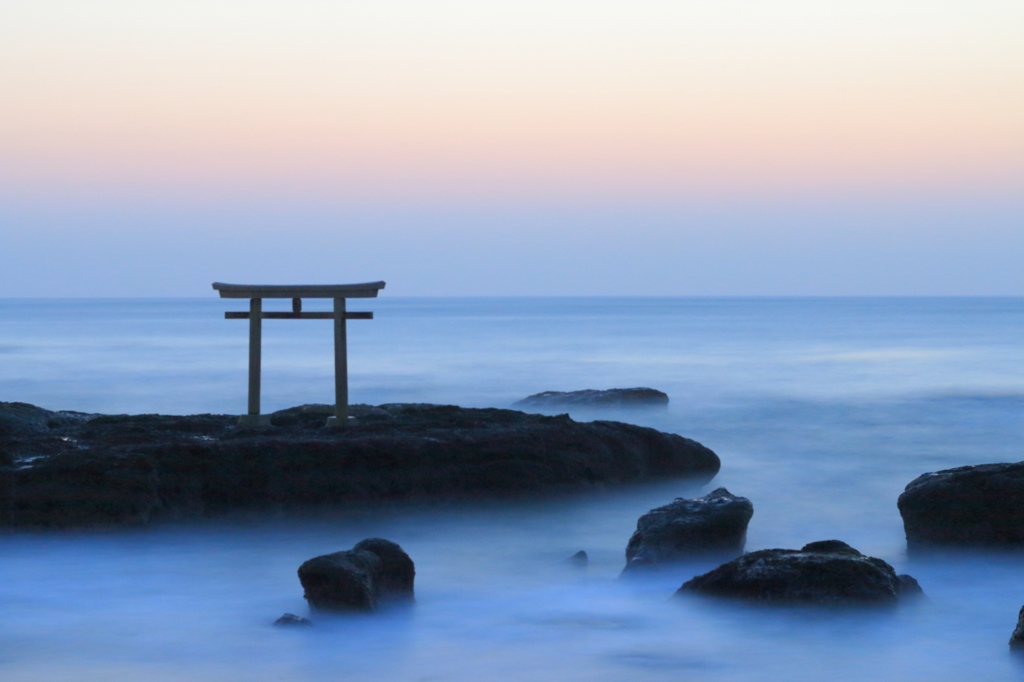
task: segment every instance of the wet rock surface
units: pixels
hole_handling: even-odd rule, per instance
[[[312,625],[312,621],[303,617],[289,613],[285,613],[272,624],[276,626],[308,626]]]
[[[312,609],[329,611],[374,610],[382,602],[412,601],[414,593],[415,568],[413,561],[396,543],[381,538],[372,538],[360,542],[353,549],[320,556],[304,562],[298,570],[299,579],[305,592],[304,596]]]
[[[759,603],[788,605],[853,606],[895,606],[900,600],[924,595],[917,581],[909,575],[897,575],[892,567],[881,559],[866,556],[843,542],[835,540],[808,543],[801,550],[769,549],[751,552],[684,583],[675,595],[694,594],[730,598]]]
[[[549,391],[535,394],[514,403],[512,407],[521,408],[595,407],[622,407],[665,406],[670,402],[667,393],[651,388],[639,387],[637,388],[597,390],[591,389],[567,392]]]
[[[1024,462],[968,466],[924,474],[908,484],[898,499],[898,505],[904,524],[908,547],[918,549],[941,545],[1024,546]]]
[[[626,566],[623,572],[630,572],[678,561],[690,556],[709,553],[736,554],[741,552],[745,542],[747,526],[754,512],[753,506],[749,499],[732,495],[726,488],[718,488],[704,497],[693,499],[676,498],[673,502],[652,510],[638,519],[637,527],[626,547]]]
[[[0,526],[140,525],[160,520],[191,519],[237,511],[274,511],[316,508],[350,501],[471,496],[496,496],[628,482],[664,477],[689,477],[706,483],[721,466],[715,453],[693,440],[643,427],[610,421],[576,422],[565,415],[552,417],[498,409],[477,409],[419,404],[352,406],[356,422],[342,428],[326,428],[331,406],[308,405],[272,413],[269,428],[239,429],[236,415],[96,415],[51,411],[21,403],[0,403]]]

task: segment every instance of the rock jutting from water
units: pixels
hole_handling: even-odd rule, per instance
[[[410,602],[414,595],[415,566],[412,560],[398,544],[381,538],[370,538],[358,543],[350,550],[319,556],[305,562],[298,568],[298,576],[304,590],[304,597],[313,609],[325,611],[374,610],[382,602]]]
[[[1018,621],[1009,641],[1009,645],[1012,649],[1024,651],[1024,606],[1021,607],[1018,617]]]
[[[639,387],[637,388],[597,390],[590,389],[566,392],[550,391],[535,394],[516,402],[512,406],[517,408],[604,407],[622,407],[665,406],[670,402],[667,393],[651,388]]]
[[[751,552],[684,583],[677,592],[677,596],[692,594],[729,598],[765,604],[839,606],[869,605],[894,606],[902,599],[923,594],[916,580],[908,575],[897,575],[892,567],[881,559],[866,556],[838,539],[809,543],[799,550],[769,549]]]
[[[275,626],[283,627],[298,626],[311,626],[313,622],[306,618],[290,613],[285,613],[272,624]]]
[[[1024,462],[967,466],[925,474],[910,482],[898,499],[898,508],[903,519],[908,548],[917,549],[940,545],[1005,546],[1024,545]]]
[[[699,554],[739,554],[742,550],[745,542],[747,526],[755,511],[749,499],[732,495],[726,488],[719,488],[703,497],[694,499],[676,498],[673,502],[650,511],[639,518],[637,526],[626,547],[626,566],[623,573],[659,566]]]
[[[235,416],[92,415],[50,411],[21,403],[0,403],[0,526],[143,525],[154,521],[198,518],[243,510],[247,512],[301,510],[354,501],[495,496],[684,476],[704,483],[715,476],[721,463],[713,451],[692,440],[648,428],[611,421],[577,422],[565,415],[550,417],[509,410],[414,404],[351,407],[356,422],[343,428],[325,428],[332,406],[304,406],[272,413],[269,428],[239,428]]]

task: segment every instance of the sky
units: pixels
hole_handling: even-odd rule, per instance
[[[1018,0],[620,1],[347,2],[0,0],[0,296],[211,296],[210,282],[339,283],[385,279],[393,295],[1024,295],[1024,4]]]

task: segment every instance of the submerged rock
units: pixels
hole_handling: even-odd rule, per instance
[[[359,542],[353,549],[316,557],[303,563],[298,570],[299,579],[305,591],[304,596],[312,609],[332,611],[357,610],[375,610],[381,601],[412,601],[415,570],[413,560],[395,543],[377,537]]]
[[[567,392],[549,391],[535,394],[514,403],[512,407],[529,408],[584,407],[664,406],[670,402],[667,393],[651,388],[639,387],[637,388],[597,390],[590,389]]]
[[[661,477],[690,477],[704,483],[716,474],[721,463],[715,453],[693,440],[643,427],[611,421],[577,422],[565,415],[552,417],[508,410],[413,404],[351,407],[357,421],[344,428],[325,428],[331,406],[304,406],[271,414],[271,426],[257,429],[239,428],[235,415],[85,415],[51,412],[20,403],[0,403],[0,485],[0,526],[140,525],[153,521],[195,518],[240,510],[277,512],[365,500],[508,495],[540,490],[631,482]]]
[[[308,626],[313,624],[311,620],[289,613],[285,613],[272,624],[276,626]]]
[[[568,562],[578,566],[585,566],[589,563],[589,558],[587,554],[584,550],[581,550],[571,556],[567,560]]]
[[[745,542],[747,526],[753,514],[753,506],[749,499],[732,495],[726,488],[718,488],[704,497],[693,499],[677,498],[667,505],[652,510],[638,519],[637,527],[626,547],[626,572],[673,562],[696,554],[741,552]]]
[[[907,485],[905,491],[898,497],[898,506],[903,520],[908,546],[913,549],[936,545],[1014,546],[1024,544],[1024,462],[966,466],[922,475]]]
[[[732,598],[761,603],[837,606],[868,605],[894,605],[904,598],[923,594],[917,581],[909,575],[897,575],[892,567],[881,559],[866,556],[843,542],[835,540],[808,543],[801,550],[767,549],[746,554],[682,585],[675,595],[695,594]]]
[[[1013,649],[1024,651],[1024,606],[1022,606],[1021,610],[1020,610],[1016,627],[1009,641],[1009,646]]]

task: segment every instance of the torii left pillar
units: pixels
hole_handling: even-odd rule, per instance
[[[260,413],[262,319],[334,319],[335,400],[335,415],[328,419],[327,426],[342,426],[348,423],[347,319],[374,319],[371,312],[346,312],[346,299],[376,297],[380,289],[384,289],[385,281],[360,284],[332,285],[242,285],[214,283],[212,287],[220,293],[221,298],[250,298],[250,312],[226,312],[225,319],[249,319],[249,366],[248,411],[239,420],[240,426],[269,426],[269,416]],[[333,312],[302,312],[301,298],[333,298]],[[262,312],[262,298],[292,298],[293,305],[292,312]]]

